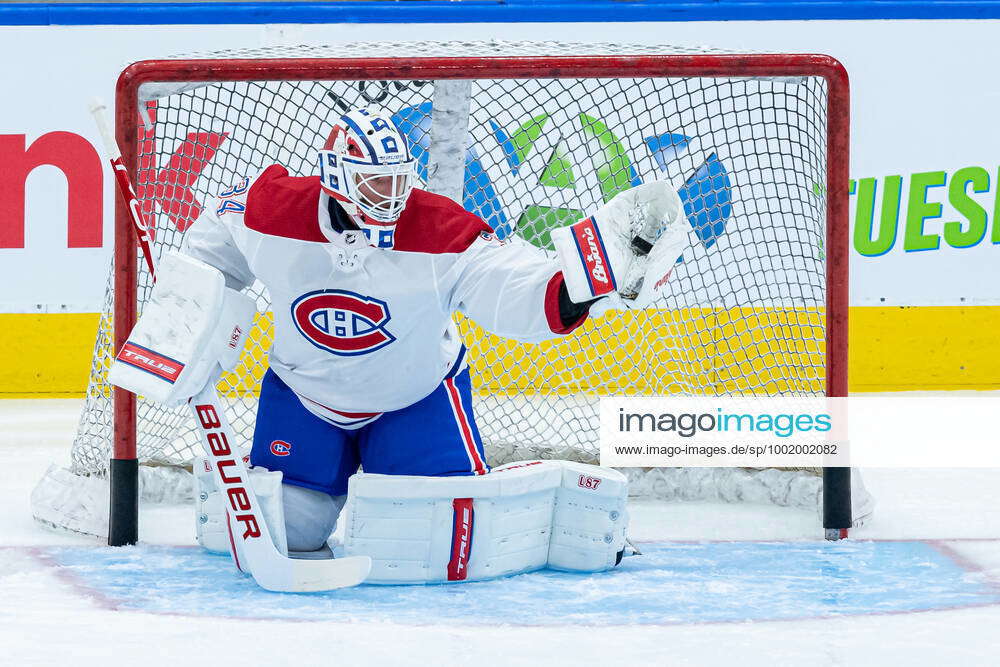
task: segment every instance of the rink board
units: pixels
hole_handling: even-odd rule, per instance
[[[1000,327],[1000,306],[928,307],[854,307],[850,309],[851,349],[849,371],[851,391],[890,391],[924,389],[995,389],[1000,375],[1000,344],[995,336],[986,341],[982,336]],[[99,314],[58,313],[54,314],[0,314],[0,327],[9,334],[7,346],[0,353],[0,396],[7,398],[32,397],[80,397],[85,392]],[[537,357],[548,355],[557,344],[527,347],[514,366],[522,383],[530,387],[550,380],[543,374],[559,368],[538,363]],[[219,389],[229,395],[253,393],[259,387],[260,370],[239,376],[229,373]],[[701,357],[690,356],[692,363],[704,363],[705,385],[710,385],[723,375],[713,370],[724,364],[706,355],[721,348],[722,327],[714,327],[720,337],[704,348]],[[264,350],[270,343],[270,317],[258,319],[253,341]],[[785,336],[786,340],[808,340],[801,325]],[[806,352],[806,359],[822,353],[823,346],[817,342]],[[927,344],[927,332],[933,332],[948,344]],[[771,325],[761,324],[759,335],[781,326],[780,320]],[[777,348],[772,354],[777,359],[796,350]],[[636,354],[625,361],[634,368],[642,358]]]
[[[641,544],[644,556],[629,558],[615,571],[590,575],[544,571],[488,582],[417,586],[365,586],[326,593],[286,594],[266,592],[235,571],[227,556],[212,555],[195,548],[146,546],[124,548],[48,547],[35,552],[83,594],[97,599],[106,608],[182,615],[340,622],[387,622],[418,625],[525,626],[576,625],[659,625],[759,621],[787,621],[836,616],[907,613],[1000,604],[1000,587],[938,543],[918,541],[860,541],[841,544],[753,542],[676,543],[660,542]]]

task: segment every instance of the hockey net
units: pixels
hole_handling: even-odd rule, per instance
[[[597,402],[601,395],[839,395],[845,391],[846,214],[827,202],[827,186],[846,171],[846,86],[830,97],[841,70],[834,60],[816,56],[727,55],[705,49],[636,46],[493,43],[380,44],[264,49],[208,54],[132,66],[118,83],[117,130],[157,255],[179,246],[185,232],[216,193],[275,162],[297,175],[315,174],[315,155],[335,118],[352,107],[378,105],[392,112],[417,158],[423,187],[450,196],[487,221],[501,237],[515,235],[550,251],[550,229],[578,220],[621,191],[653,179],[667,179],[678,188],[698,241],[675,267],[665,297],[644,313],[611,313],[562,339],[532,346],[498,338],[456,315],[468,349],[475,394],[475,412],[491,464],[530,458],[562,458],[598,462]],[[138,399],[133,426],[130,400],[115,398],[105,376],[119,344],[153,285],[125,224],[117,225],[117,267],[109,279],[84,409],[70,459],[73,477],[103,479],[113,453],[136,448],[145,500],[174,500],[191,496],[191,477],[183,472],[200,449],[186,409],[168,410]],[[670,498],[752,499],[807,506],[818,503],[820,481],[810,473],[731,469],[629,470],[634,494]],[[234,428],[249,447],[272,331],[267,290],[258,283],[250,289],[260,312],[241,366],[218,384]],[[831,115],[843,114],[844,122],[832,128]]]

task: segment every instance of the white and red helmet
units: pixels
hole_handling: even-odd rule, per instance
[[[404,209],[416,178],[415,162],[405,138],[387,112],[371,109],[359,109],[348,112],[337,121],[319,155],[321,185],[324,191],[341,203],[344,208],[361,226],[392,227]]]

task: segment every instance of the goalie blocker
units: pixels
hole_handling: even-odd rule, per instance
[[[207,264],[176,252],[170,252],[162,259],[150,300],[110,369],[109,382],[162,405],[171,406],[183,403],[200,390],[219,369],[230,370],[237,365],[256,312],[256,304],[253,299],[225,286],[224,274]]]
[[[627,480],[620,472],[607,468],[564,461],[525,461],[498,467],[485,476],[427,477],[357,473],[350,478],[347,504],[341,519],[345,524],[344,550],[348,556],[371,556],[373,568],[365,583],[386,584],[441,583],[490,579],[548,568],[575,572],[600,572],[619,564],[626,544],[627,515]],[[224,519],[212,475],[199,475],[198,543],[210,550],[225,551]],[[268,523],[283,520],[282,494],[274,488],[281,478],[255,467],[251,475]],[[283,536],[283,526],[275,526],[271,536]],[[285,544],[276,544],[279,551],[286,552]]]

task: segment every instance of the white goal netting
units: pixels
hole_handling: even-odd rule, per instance
[[[208,58],[235,64],[219,66],[216,81],[185,81],[183,67],[139,86],[135,180],[144,219],[155,232],[155,253],[179,246],[184,233],[214,194],[275,162],[297,175],[317,174],[315,155],[336,117],[352,107],[377,105],[391,112],[418,160],[422,187],[450,196],[485,219],[501,236],[515,235],[548,250],[550,229],[578,220],[621,191],[653,179],[667,179],[680,190],[695,241],[672,272],[665,298],[643,313],[611,313],[563,339],[533,346],[500,339],[459,317],[472,369],[476,415],[491,464],[536,457],[598,462],[597,402],[600,395],[811,395],[825,392],[830,360],[826,347],[827,269],[827,83],[822,76],[753,76],[738,68],[710,76],[687,76],[681,62],[712,50],[638,46],[491,43],[381,44],[265,49],[187,56],[193,64]],[[644,495],[770,500],[784,504],[816,504],[820,484],[790,471],[699,470],[631,471],[634,492]],[[170,499],[190,493],[189,484],[172,472],[186,465],[200,448],[185,409],[170,411],[139,400],[135,439],[148,498]],[[72,452],[72,473],[101,478],[111,453],[114,406],[105,376],[114,354],[112,332],[115,295],[110,278],[84,411]],[[260,283],[251,288],[260,312],[241,366],[218,384],[234,427],[249,445],[272,333],[267,290]],[[288,78],[276,59],[318,58],[314,79]],[[440,77],[409,75],[414,57],[437,59]],[[677,56],[676,68],[664,59],[662,74],[637,73],[647,56]],[[337,70],[344,58],[388,58],[365,70]],[[140,261],[137,279],[140,310],[152,284]],[[615,71],[587,72],[619,55],[627,55]]]

